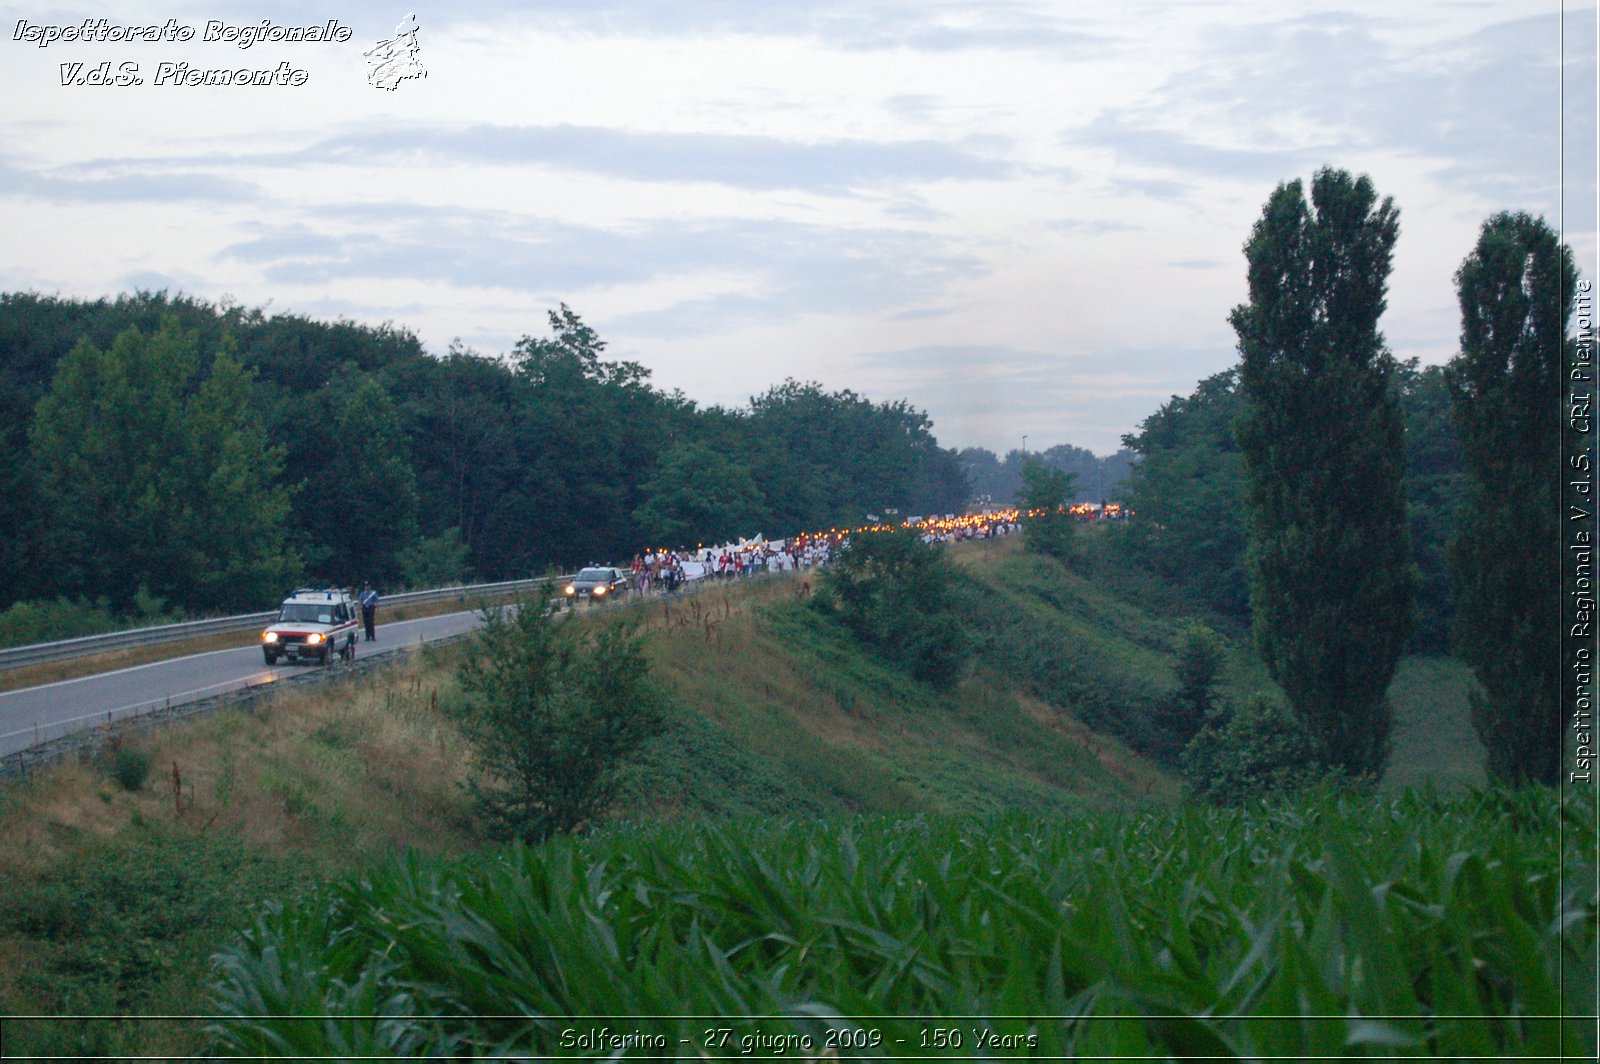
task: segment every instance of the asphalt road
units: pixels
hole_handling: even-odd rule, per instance
[[[266,684],[322,666],[282,664],[268,668],[258,645],[246,648],[215,651],[0,694],[0,757],[108,721],[119,720],[164,707],[195,701],[249,686]],[[356,642],[357,659],[365,652],[439,639],[470,630],[481,622],[475,610],[415,620],[378,625],[376,643]]]

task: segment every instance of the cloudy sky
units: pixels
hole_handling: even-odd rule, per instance
[[[609,355],[643,362],[658,387],[733,406],[790,376],[926,409],[943,444],[1007,449],[1071,443],[1107,454],[1159,404],[1236,361],[1228,311],[1245,297],[1242,245],[1273,187],[1327,164],[1367,174],[1400,208],[1401,232],[1383,329],[1396,355],[1440,363],[1454,353],[1459,323],[1451,278],[1490,213],[1526,209],[1562,228],[1586,276],[1596,277],[1596,0],[1130,3],[1111,5],[1000,0],[808,3],[715,0],[599,0],[415,7],[351,3],[0,4],[0,289],[96,298],[144,287],[306,315],[408,326],[437,354],[456,340],[483,354],[502,354],[564,301],[610,342]],[[375,89],[364,53],[388,37],[414,11],[423,77]],[[303,70],[303,84],[233,87],[156,84],[162,62],[193,67]],[[112,26],[175,25],[194,29],[193,41],[51,41],[32,29],[104,18]],[[345,43],[204,41],[208,21],[258,29],[263,17],[282,27],[338,22],[352,32]],[[137,64],[138,85],[61,84],[106,62]]]

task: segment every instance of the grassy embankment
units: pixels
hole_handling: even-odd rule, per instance
[[[688,601],[647,607],[656,669],[678,703],[672,728],[635,768],[619,818],[634,822],[701,818],[838,816],[855,812],[980,818],[1018,809],[1037,815],[1074,815],[1083,810],[1171,806],[1179,792],[1174,777],[1123,741],[1153,742],[1138,719],[1172,683],[1169,648],[1178,620],[1144,611],[1093,581],[1066,574],[1002,542],[954,552],[975,583],[971,610],[987,663],[952,695],[938,695],[864,655],[846,635],[798,601],[798,580],[714,590]],[[453,655],[445,651],[348,685],[166,730],[140,746],[154,767],[142,788],[126,791],[95,765],[68,766],[0,790],[0,875],[9,885],[0,912],[0,1012],[45,1014],[192,1013],[206,1011],[205,960],[268,897],[290,905],[319,884],[408,850],[447,859],[484,845],[461,789],[468,754],[450,721]],[[186,1051],[196,1046],[196,1026],[177,1020],[120,1024],[9,1024],[7,1051],[76,1053]],[[1476,754],[1436,744],[1441,720],[1461,721],[1464,705],[1421,705],[1451,681],[1452,665],[1426,662],[1401,675],[1417,692],[1402,705],[1396,766],[1418,764],[1407,743],[1426,738],[1446,780],[1468,778]],[[1241,652],[1229,680],[1248,685],[1252,667]]]

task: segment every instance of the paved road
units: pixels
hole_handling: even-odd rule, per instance
[[[0,694],[0,757],[111,720],[118,720],[170,705],[178,705],[249,686],[265,684],[321,666],[312,665],[266,667],[260,647],[252,647],[210,652]],[[435,640],[469,630],[479,624],[479,613],[468,611],[410,621],[380,624],[374,645],[358,641],[356,648],[358,658],[366,651]]]

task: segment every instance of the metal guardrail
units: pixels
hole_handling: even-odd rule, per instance
[[[259,628],[271,623],[278,615],[273,611],[149,627],[4,649],[0,649],[0,670],[112,651]],[[395,594],[383,597],[382,606],[389,608],[445,602],[454,599],[464,606],[479,599],[509,595],[531,590],[545,583],[546,579],[528,579]],[[558,576],[550,579],[557,582],[568,580],[571,576]]]
[[[83,758],[107,744],[125,737],[149,734],[155,729],[231,707],[242,707],[251,712],[255,703],[312,685],[346,682],[385,667],[420,650],[442,646],[471,636],[469,631],[423,643],[406,643],[379,651],[367,650],[361,658],[332,669],[315,669],[275,678],[269,682],[232,686],[196,700],[179,702],[157,700],[116,716],[59,723],[39,730],[41,737],[31,745],[0,754],[0,777],[26,777],[33,771],[74,757]]]
[[[216,692],[187,702],[159,698],[107,714],[104,719],[86,717],[37,728],[31,744],[0,755],[0,777],[27,775],[31,771],[99,747],[114,737],[138,733],[231,706],[252,705],[256,700],[307,685],[343,681],[381,667],[420,649],[436,647],[470,637],[470,631],[428,641],[364,651],[359,659],[331,669],[313,669],[259,683],[220,684]],[[572,579],[564,576],[392,595],[384,599],[385,605],[433,603],[458,597],[464,606],[487,597],[510,594]],[[163,639],[185,638],[208,624],[212,632],[248,629],[277,615],[266,613],[155,627],[26,648],[51,647],[184,629],[188,635],[167,636]],[[606,603],[591,603],[587,609],[605,611],[632,608],[656,601],[668,604],[725,585],[721,580],[693,579],[675,592],[646,597],[635,591]],[[563,599],[554,620],[571,619],[572,603]],[[762,581],[772,579],[776,574],[761,572],[740,580]],[[146,645],[129,641],[128,646]]]

